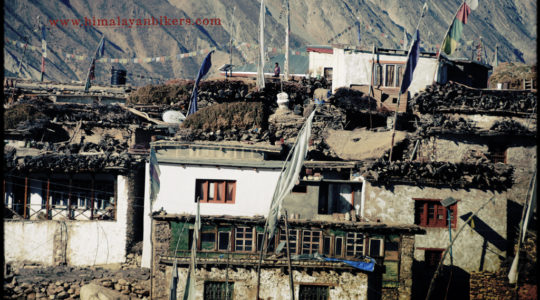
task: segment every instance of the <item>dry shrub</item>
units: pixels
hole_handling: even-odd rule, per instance
[[[489,79],[489,86],[495,87],[497,83],[503,83],[508,82],[510,88],[521,88],[523,79],[529,80],[536,78],[536,65],[528,65],[520,63],[512,63],[504,62],[495,68],[492,74]]]
[[[201,109],[194,114],[187,117],[183,124],[184,127],[195,129],[201,129],[210,131],[223,130],[231,128],[244,129],[248,129],[256,127],[265,128],[267,120],[268,114],[263,104],[258,102],[233,102],[231,103],[224,103],[215,105]]]
[[[193,86],[193,81],[183,81],[178,84],[154,85],[150,85],[142,87],[131,93],[127,101],[128,104],[169,104],[172,102],[176,102],[187,103],[189,100]]]
[[[11,129],[15,128],[20,122],[34,120],[42,118],[46,118],[46,115],[44,114],[34,106],[30,104],[19,104],[5,110],[4,115],[4,129]]]

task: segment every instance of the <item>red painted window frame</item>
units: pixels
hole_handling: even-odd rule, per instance
[[[204,179],[196,179],[196,193],[195,202],[198,196],[201,203],[212,203],[231,204],[235,204],[236,190],[236,180],[226,180]],[[214,183],[214,199],[208,199],[209,193],[209,189],[210,183]],[[228,199],[227,192],[227,188],[232,185],[232,197]],[[224,198],[225,199],[216,199],[220,191]],[[220,182],[223,184],[221,191],[218,190]],[[202,195],[200,195],[200,188],[202,185],[203,191]]]
[[[419,198],[413,198],[414,202],[415,200],[414,206],[415,224],[420,226],[434,228],[448,228],[447,217],[447,209],[439,202],[443,199]],[[456,229],[457,223],[457,203],[450,206],[452,212],[452,216],[451,227]],[[433,215],[431,218],[429,212],[430,206],[433,207]],[[436,216],[443,215],[442,219]],[[423,211],[419,211],[421,207]]]

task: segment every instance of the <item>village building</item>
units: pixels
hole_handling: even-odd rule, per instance
[[[4,132],[4,177],[3,182],[4,198],[5,262],[25,262],[53,266],[65,264],[73,266],[87,266],[118,263],[123,263],[133,247],[142,240],[142,222],[144,187],[144,160],[148,153],[145,149],[150,141],[149,131],[154,135],[167,133],[167,128],[158,128],[143,118],[137,116],[121,107],[126,101],[125,88],[103,87],[94,87],[90,93],[83,93],[80,86],[49,83],[44,84],[22,81],[4,93],[18,98],[18,102],[7,105],[6,125]]]
[[[174,261],[180,264],[179,283],[185,282],[189,263],[194,219],[196,212],[196,199],[200,200],[201,227],[197,258],[197,278],[196,295],[213,299],[214,295],[224,295],[227,280],[231,281],[230,288],[234,299],[255,297],[257,260],[263,241],[263,228],[277,180],[283,164],[280,147],[249,145],[235,143],[159,142],[153,143],[161,172],[159,193],[151,208],[145,205],[145,233],[142,264],[151,268],[154,280],[154,297],[165,297],[169,291],[158,288],[168,286],[171,279]],[[364,222],[357,218],[353,205],[360,202],[362,182],[350,174],[354,163],[305,162],[306,174],[284,202],[284,208],[289,215],[289,236],[296,295],[301,298],[307,295],[317,295],[331,299],[353,298],[368,299],[372,293],[383,294],[389,298],[409,298],[411,293],[411,269],[415,234],[422,234],[422,230],[416,225],[389,224]],[[284,224],[282,220],[276,237],[270,241],[267,256],[263,259],[260,292],[262,298],[289,298],[287,262],[284,252],[273,253],[282,248],[286,237]],[[179,297],[184,292],[179,288]],[[148,176],[146,186],[150,184]]]

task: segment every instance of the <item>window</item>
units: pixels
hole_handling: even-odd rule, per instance
[[[329,298],[329,288],[328,286],[316,285],[300,285],[299,292],[299,299],[302,300],[325,300]]]
[[[318,214],[348,213],[353,209],[353,203],[355,202],[355,198],[359,198],[361,186],[356,184],[355,185],[346,183],[321,183],[319,194]]]
[[[364,239],[365,241],[363,234],[359,233],[354,233],[348,232],[346,238],[346,256],[348,257],[363,256],[364,254]]]
[[[404,69],[404,64],[394,63],[390,64],[386,63],[375,63],[374,67],[373,86],[396,87],[400,87]]]
[[[277,235],[274,235],[268,242],[266,252],[269,253],[274,252],[275,250],[275,236]],[[257,248],[259,252],[262,249],[263,245],[263,241],[264,233],[257,233]]]
[[[331,255],[331,240],[332,240],[330,236],[324,236],[323,239],[323,251],[322,249],[323,255]]]
[[[395,71],[395,65],[386,65],[386,70],[385,74],[386,74],[385,82],[385,86],[392,87],[390,86],[395,86],[395,77],[394,79]]]
[[[383,239],[369,239],[369,256],[372,257],[382,257],[384,253],[383,248]]]
[[[312,231],[304,230],[303,232],[302,253],[303,254],[313,254],[320,251],[319,250],[321,241],[321,232],[319,231]]]
[[[298,230],[293,229],[289,229],[289,239],[290,253],[293,254],[298,254],[298,246],[297,248],[298,242],[298,237],[299,235]],[[286,232],[284,230],[280,230],[280,235],[279,239],[281,243],[281,241],[287,242]]]
[[[324,68],[324,78],[328,81],[332,81],[333,71],[333,69],[331,68]]]
[[[373,83],[374,86],[381,86],[382,84],[382,79],[383,77],[382,70],[383,72],[382,65],[378,64],[374,64],[374,68]]]
[[[415,224],[422,226],[429,227],[448,227],[448,213],[446,208],[440,203],[441,199],[415,199]],[[455,228],[457,219],[457,203],[450,206],[450,210],[452,223],[452,227]]]
[[[442,258],[443,249],[426,249],[425,252],[425,266],[429,268],[436,268]]]
[[[215,232],[201,232],[201,242],[200,246],[201,250],[213,251],[215,250],[216,242],[216,236]]]
[[[234,203],[235,199],[236,185],[236,181],[226,180],[208,180],[196,179],[196,195],[195,202],[199,198],[201,203]]]
[[[235,251],[245,252],[249,252],[253,251],[253,229],[248,227],[238,227],[237,229],[236,227],[235,240]]]
[[[204,293],[203,300],[214,300],[233,299],[234,282],[228,282],[228,288],[226,282],[204,281]]]
[[[218,250],[221,251],[227,251],[229,250],[230,238],[230,232],[219,232],[218,235]]]
[[[343,256],[343,237],[335,237],[335,243],[334,252],[334,256],[339,257]]]

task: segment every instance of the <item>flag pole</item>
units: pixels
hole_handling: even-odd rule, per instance
[[[392,156],[394,144],[396,127],[397,121],[398,112],[400,104],[400,99],[402,94],[401,89],[402,89],[404,76],[402,76],[402,79],[400,85],[400,89],[398,95],[397,105],[395,111],[393,123],[393,128],[392,132],[391,145],[390,150],[389,161],[392,161]],[[416,27],[415,31],[415,35],[418,34],[418,30],[427,10],[427,1],[426,1],[423,6],[421,15]],[[407,64],[409,60],[411,55],[412,49],[414,45],[414,41],[411,41],[411,45],[410,45],[407,57],[407,62],[406,60]],[[411,77],[411,81],[412,83],[412,79]],[[419,44],[418,47],[420,47]]]
[[[285,35],[286,41],[285,61],[284,70],[284,80],[287,81],[289,80],[289,45],[290,25],[290,18],[289,1],[285,0],[286,10],[286,37]]]
[[[295,300],[294,287],[294,283],[292,266],[290,253],[289,232],[289,228],[287,218],[288,220],[288,215],[286,210],[284,210],[284,219],[286,235],[287,253],[288,264],[289,274],[290,287],[291,297],[292,300]]]
[[[461,8],[466,1],[467,0],[463,0],[462,2],[456,11],[453,18],[452,17],[451,22],[444,36],[443,37],[442,41],[439,45],[439,48],[437,52],[436,58],[437,66],[435,69],[434,75],[433,78],[433,82],[437,82],[436,78],[438,71],[438,65],[440,60],[440,56],[442,49],[443,44],[449,33],[453,23],[457,16]]]
[[[104,42],[104,36],[103,34],[97,46],[89,68],[87,73],[86,82],[84,90],[84,92],[88,92],[91,85],[90,81],[90,77],[92,68],[93,65],[95,69],[95,63],[97,55],[101,45],[102,45],[102,42]]]

